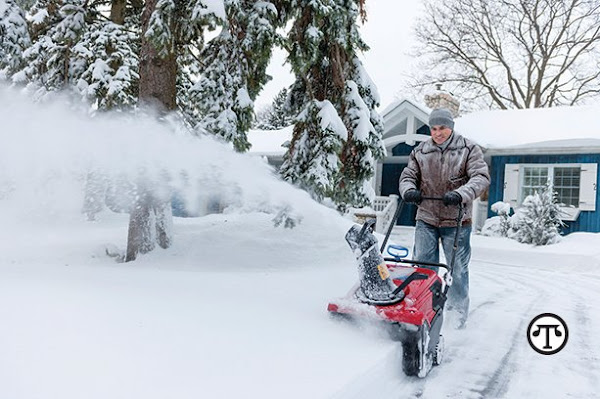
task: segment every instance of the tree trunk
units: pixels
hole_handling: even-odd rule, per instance
[[[110,18],[112,22],[119,25],[123,25],[125,21],[126,0],[112,0]]]
[[[149,40],[145,36],[148,26],[150,18],[158,0],[148,0],[142,16],[142,38],[140,62],[139,100],[142,105],[149,105],[156,108],[160,113],[170,112],[176,108],[176,83],[177,71],[176,56],[174,52],[164,57],[159,56],[159,52]],[[176,31],[171,28],[171,32]]]
[[[155,210],[156,230],[156,239],[160,247],[165,249],[171,246],[172,240],[172,208],[171,201],[167,201],[157,204],[154,209]]]
[[[176,109],[176,75],[177,69],[175,53],[162,57],[154,46],[145,36],[151,16],[157,4],[157,0],[148,0],[142,15],[142,39],[140,61],[139,104],[154,107],[161,115]],[[160,182],[146,183],[142,177],[138,183],[138,196],[130,215],[126,261],[131,261],[136,259],[138,253],[145,253],[154,249],[156,238],[162,248],[170,247],[171,241],[170,226],[172,222],[171,206],[170,201],[161,201],[155,198],[148,188]]]
[[[137,199],[133,207],[130,212],[130,217],[128,233],[128,241],[126,257],[126,262],[132,261],[136,259],[138,253],[146,253],[152,251],[155,247],[155,235],[154,233],[155,219],[152,211],[151,196],[144,184],[139,184]]]

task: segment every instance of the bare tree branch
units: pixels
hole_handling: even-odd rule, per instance
[[[414,52],[428,67],[420,69],[413,74],[413,87],[423,87],[434,82],[445,82],[454,85],[451,90],[464,100],[475,101],[468,107],[517,108],[544,107],[576,104],[598,95],[600,91],[600,82],[597,61],[600,57],[600,2],[593,0],[449,0],[442,2],[431,0],[425,0],[425,14],[418,20],[416,32],[418,46]]]

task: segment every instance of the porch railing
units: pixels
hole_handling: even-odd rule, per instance
[[[391,223],[394,223],[393,219],[398,203],[398,195],[391,195],[386,197],[382,196],[375,197],[372,209],[367,211],[363,209],[359,209],[353,210],[354,218],[357,223],[363,223],[366,219],[375,218],[376,220],[375,230],[379,233],[385,234]]]

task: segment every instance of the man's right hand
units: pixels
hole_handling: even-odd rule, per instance
[[[414,189],[412,189],[405,192],[403,198],[405,202],[418,204],[423,200],[422,195],[420,190]]]

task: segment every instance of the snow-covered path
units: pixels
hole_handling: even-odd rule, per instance
[[[600,281],[600,270],[596,264],[582,265],[575,269],[568,261],[567,256],[557,257],[550,265],[525,253],[504,253],[504,256],[475,247],[471,269],[471,283],[472,303],[468,328],[464,330],[453,330],[447,321],[443,330],[446,340],[446,356],[442,365],[434,369],[426,379],[408,378],[398,373],[397,366],[400,361],[400,349],[372,368],[338,394],[336,398],[362,398],[374,393],[377,397],[424,398],[515,398],[536,397],[559,398],[567,397],[582,398],[597,398],[600,391],[600,346],[597,340],[600,323],[600,305],[597,300]],[[541,355],[531,350],[526,337],[527,326],[536,315],[548,312],[555,313],[562,317],[569,327],[570,337],[566,347],[556,355],[548,356]],[[404,243],[411,237],[403,235]]]
[[[399,345],[371,326],[355,326],[330,319],[325,309],[329,298],[344,294],[357,277],[353,258],[342,238],[347,225],[338,222],[321,229],[302,225],[294,230],[273,229],[268,215],[219,215],[193,220],[177,220],[175,246],[167,251],[159,251],[132,264],[117,264],[102,254],[103,243],[116,242],[125,235],[126,217],[112,214],[108,221],[94,224],[79,222],[64,227],[0,230],[0,397],[13,399],[52,398],[234,398],[448,398],[597,397],[600,387],[600,349],[595,340],[600,330],[599,257],[589,253],[572,257],[575,263],[568,262],[570,255],[545,252],[476,236],[471,271],[472,312],[467,330],[453,330],[450,317],[445,324],[446,360],[423,380],[401,374]],[[544,356],[533,351],[527,343],[526,329],[533,316],[550,311],[563,317],[571,330],[568,345],[557,355]],[[411,245],[411,230],[395,236],[396,241]]]

